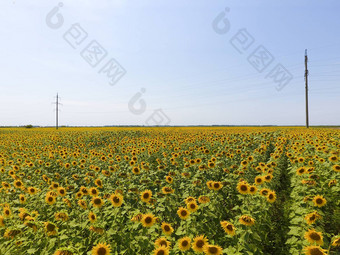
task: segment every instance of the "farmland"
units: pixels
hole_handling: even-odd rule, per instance
[[[181,127],[137,128],[63,128],[57,131],[48,128],[18,129],[0,129],[0,254],[53,254],[57,255],[88,254],[104,255],[111,254],[153,254],[157,255],[178,254],[306,254],[311,255],[340,254],[340,178],[340,129],[269,127]]]

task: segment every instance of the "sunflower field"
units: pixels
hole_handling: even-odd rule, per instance
[[[330,255],[340,254],[340,130],[334,129],[271,127],[169,127],[147,128],[63,128],[57,131],[49,128],[1,128],[0,134],[0,254],[76,255],[143,254],[161,255],[190,254],[281,255],[285,254]]]

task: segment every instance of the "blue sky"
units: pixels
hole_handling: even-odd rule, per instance
[[[64,23],[54,30],[46,22],[46,17],[61,1],[1,0],[0,5],[0,30],[1,34],[0,51],[0,125],[54,125],[55,117],[53,102],[57,91],[61,98],[60,125],[130,125],[134,124],[207,125],[221,124],[242,125],[247,124],[305,125],[304,64],[304,50],[308,49],[309,62],[310,110],[310,125],[340,125],[340,32],[340,1],[329,1],[309,0],[291,1],[248,0],[240,1],[211,1],[195,0],[181,1],[65,0],[57,13],[63,17]],[[82,50],[93,40],[97,41],[108,54],[96,67],[90,66],[81,55]],[[114,86],[110,85],[107,76],[99,72],[112,57],[127,71]],[[261,73],[249,63],[248,58],[261,45],[272,55],[272,61]],[[74,50],[62,37],[74,24],[78,24],[88,35]],[[279,84],[266,76],[279,64],[283,65],[293,78],[281,90],[277,90]],[[241,54],[233,47],[230,41],[240,34],[240,29],[245,29],[253,39],[251,45]],[[231,28],[223,34],[216,33],[212,21],[227,8],[224,17]],[[56,22],[57,18],[53,15],[50,22]]]

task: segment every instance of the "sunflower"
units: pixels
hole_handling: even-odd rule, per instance
[[[307,172],[305,167],[301,167],[296,170],[296,174],[300,176],[306,173]]]
[[[273,176],[272,174],[268,174],[264,176],[264,180],[267,182],[270,182],[272,180]]]
[[[221,255],[223,250],[220,246],[216,245],[206,245],[203,250],[206,255]]]
[[[178,245],[180,250],[182,251],[186,251],[190,249],[191,247],[191,238],[186,236],[187,237],[184,237],[178,240]]]
[[[140,222],[143,217],[144,216],[140,213],[137,214],[131,218],[131,221],[136,222]]]
[[[173,183],[173,178],[170,176],[166,176],[166,182],[170,183],[169,184]]]
[[[140,174],[140,168],[138,167],[133,167],[132,170],[133,174],[137,175]]]
[[[99,193],[97,188],[93,187],[92,186],[89,190],[89,194],[92,196],[98,196]]]
[[[191,202],[196,202],[196,198],[195,198],[191,196],[188,197],[184,200],[186,204],[190,203]]]
[[[197,236],[193,239],[192,246],[193,250],[196,252],[200,253],[204,251],[204,248],[207,244],[208,246],[208,239],[203,235],[199,235],[201,236]]]
[[[163,222],[161,226],[162,229],[164,234],[166,235],[170,235],[172,234],[174,230],[170,224],[165,222]]]
[[[306,255],[327,255],[326,250],[322,249],[320,246],[308,246],[304,248],[305,252]]]
[[[5,234],[4,232],[4,237],[7,238],[12,238],[12,239],[17,235],[21,233],[22,233],[22,231],[18,229],[6,229]]]
[[[167,248],[163,246],[157,248],[153,251],[153,255],[169,255],[169,248]]]
[[[267,201],[271,203],[275,202],[276,198],[276,193],[274,191],[270,191],[267,196]]]
[[[53,189],[57,189],[59,186],[59,184],[55,182],[52,182],[51,187]]]
[[[174,193],[174,190],[170,187],[163,187],[162,190],[163,194],[167,194]]]
[[[0,215],[0,227],[4,227],[5,225],[4,221],[4,217]]]
[[[209,169],[210,168],[214,168],[215,166],[215,162],[213,161],[209,161],[208,164]]]
[[[97,217],[95,213],[91,212],[88,214],[89,221],[92,223],[94,223],[97,219]]]
[[[52,196],[56,198],[58,196],[57,192],[53,191],[48,191],[46,194],[46,196]]]
[[[57,234],[57,229],[58,229],[55,224],[54,224],[50,222],[44,222],[45,228],[45,230],[48,236],[55,235]]]
[[[65,188],[61,187],[58,187],[57,191],[60,196],[63,197],[66,195],[66,191]]]
[[[191,213],[196,212],[199,208],[196,202],[191,202],[187,204],[187,208]]]
[[[220,190],[223,186],[221,182],[213,182],[212,185],[212,189],[216,191]]]
[[[244,194],[248,194],[249,192],[249,185],[247,183],[243,182],[239,182],[237,186],[237,189],[239,193]]]
[[[329,187],[331,187],[335,185],[336,185],[337,181],[334,179],[332,180],[330,180],[328,184]]]
[[[182,176],[186,178],[188,178],[192,175],[191,174],[187,172],[185,172],[181,173]]]
[[[340,165],[333,165],[332,167],[335,172],[340,172]]]
[[[177,211],[177,213],[182,220],[185,220],[189,217],[190,213],[186,208],[180,207],[179,208]]]
[[[255,183],[256,185],[260,185],[264,183],[264,177],[260,176],[256,176],[258,177],[255,177]]]
[[[242,215],[239,219],[239,221],[242,225],[251,226],[255,224],[255,220],[251,217],[247,215]]]
[[[199,203],[204,204],[210,202],[210,198],[207,196],[200,196],[198,199]]]
[[[79,206],[85,210],[86,208],[87,210],[87,204],[85,200],[79,200],[78,203]]]
[[[212,188],[213,190],[213,185],[214,181],[210,181],[212,180],[206,182],[207,187],[211,190]]]
[[[10,184],[6,182],[2,182],[2,185],[4,189],[10,189],[11,187],[11,185]]]
[[[305,159],[303,157],[299,157],[298,160],[299,163],[303,163]]]
[[[256,194],[257,190],[257,187],[255,185],[251,185],[250,187],[249,185],[249,194],[253,195]]]
[[[337,237],[332,243],[331,245],[333,246],[340,247],[340,237]]]
[[[14,181],[13,185],[17,188],[21,188],[19,189],[23,188],[24,185],[22,181],[20,180],[15,180],[17,181]]]
[[[111,249],[110,245],[108,245],[105,243],[98,243],[97,245],[92,248],[92,255],[110,255],[111,253]]]
[[[31,195],[33,195],[37,193],[37,189],[34,187],[29,187],[28,189],[28,193]]]
[[[227,221],[221,221],[220,223],[225,232],[231,236],[234,236],[235,235],[235,231],[236,229],[233,224]]]
[[[315,243],[319,245],[323,245],[323,237],[321,232],[317,232],[313,229],[309,229],[305,234],[304,236],[307,241],[312,244],[316,244]]]
[[[103,188],[101,179],[97,179],[96,178],[95,183],[99,188]]]
[[[61,220],[65,222],[65,221],[69,220],[67,219],[69,218],[67,213],[61,212],[57,212],[55,215],[55,219],[57,220]]]
[[[322,196],[318,195],[314,197],[313,200],[314,206],[321,207],[322,207],[327,203],[326,198],[325,200]]]
[[[103,228],[91,226],[89,229],[89,230],[98,234],[103,234],[105,230]]]
[[[50,205],[52,205],[56,202],[56,198],[54,196],[48,195],[45,197],[45,202]]]
[[[270,191],[271,190],[265,188],[260,190],[260,195],[265,196],[267,196]]]
[[[25,195],[21,194],[20,193],[19,198],[20,203],[24,204],[26,202],[26,198]]]
[[[99,208],[103,206],[104,202],[102,199],[103,198],[97,197],[93,197],[92,200],[92,205],[97,208]]]
[[[338,161],[338,157],[333,155],[334,156],[332,156],[327,159],[331,162],[335,162]]]
[[[153,226],[156,221],[156,219],[153,214],[144,214],[141,220],[142,225],[145,227],[149,227]]]
[[[322,218],[322,216],[315,211],[314,212],[307,214],[304,219],[308,222],[306,223],[310,225],[312,224],[317,220]]]
[[[154,243],[156,248],[158,247],[162,247],[163,246],[168,249],[170,249],[171,243],[172,242],[168,241],[165,237],[161,237],[157,239],[157,241],[156,239]]]
[[[142,201],[147,203],[150,202],[150,201],[152,197],[152,191],[148,190],[146,190],[142,192],[141,195],[141,199]]]
[[[79,191],[81,194],[85,196],[89,194],[89,192],[87,188],[83,186],[82,186]]]
[[[120,207],[122,204],[124,200],[122,195],[119,193],[114,193],[116,194],[112,194],[110,197],[110,201],[114,207]]]

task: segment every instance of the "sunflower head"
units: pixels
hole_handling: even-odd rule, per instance
[[[314,211],[314,212],[307,214],[304,219],[308,222],[306,223],[310,225],[312,224],[317,220],[322,218],[322,217],[318,212]]]
[[[199,235],[201,236],[198,236],[194,238],[192,243],[192,247],[195,252],[203,252],[206,245],[208,245],[208,239],[203,235]]]
[[[267,196],[270,191],[271,190],[265,188],[260,190],[260,195],[265,196]]]
[[[242,225],[251,226],[255,224],[255,220],[251,217],[247,215],[242,215],[239,219],[239,221]]]
[[[255,185],[251,185],[250,187],[249,185],[249,194],[253,195],[256,194],[257,190],[257,187]]]
[[[103,207],[101,206],[104,204],[104,200],[103,202],[102,198],[98,197],[93,197],[92,201],[92,205],[97,208]]]
[[[190,249],[191,247],[191,238],[189,237],[184,237],[180,239],[179,238],[178,245],[180,250],[182,251],[186,251]]]
[[[237,189],[240,194],[248,194],[249,192],[249,185],[245,182],[239,182],[237,186]]]
[[[221,221],[220,223],[225,232],[231,236],[234,236],[235,235],[235,231],[236,229],[233,224],[227,221]]]
[[[123,203],[124,200],[122,195],[121,194],[117,192],[117,193],[111,195],[110,197],[110,201],[114,207],[120,207]]]
[[[198,210],[199,207],[198,206],[196,202],[191,202],[187,204],[187,209],[192,213]]]
[[[338,237],[334,239],[332,243],[332,246],[340,247],[340,237]]]
[[[185,220],[189,217],[190,213],[186,208],[180,207],[177,211],[178,216],[183,220]]]
[[[141,195],[141,199],[142,201],[147,203],[151,200],[152,196],[152,191],[148,190],[146,190],[142,192]]]
[[[201,195],[198,199],[199,203],[204,204],[210,202],[210,198],[207,196],[202,195],[202,197]]]
[[[98,196],[99,193],[97,188],[93,187],[92,186],[89,190],[89,194],[92,196]]]
[[[271,203],[275,202],[276,198],[276,193],[274,191],[270,191],[267,196],[267,201]]]
[[[313,199],[314,206],[321,207],[323,207],[327,202],[325,198],[322,197],[324,196],[316,195]]]
[[[159,246],[161,247],[157,247],[153,252],[153,255],[169,255],[169,248],[163,246]]]
[[[309,229],[305,234],[304,236],[307,241],[312,244],[324,245],[323,244],[323,237],[321,232],[317,232],[313,229]]]
[[[206,245],[203,250],[206,255],[221,255],[223,250],[220,246],[216,245]]]
[[[53,205],[56,201],[55,197],[51,195],[47,195],[45,199],[45,202],[50,205]]]
[[[90,212],[88,216],[90,222],[93,223],[97,220],[97,217],[95,213],[91,212]]]
[[[141,220],[142,225],[145,227],[150,227],[154,225],[156,221],[156,219],[153,214],[144,214]]]
[[[45,230],[48,235],[49,236],[58,234],[57,233],[57,226],[53,223],[49,222],[45,222],[44,224],[45,226]]]
[[[156,248],[158,247],[162,247],[162,246],[168,249],[170,249],[171,243],[171,242],[166,239],[168,238],[162,237],[158,238],[155,242],[155,244],[154,242]]]
[[[110,255],[111,253],[111,249],[110,245],[108,245],[105,243],[98,243],[97,245],[92,248],[92,255]]]
[[[262,176],[259,176],[255,177],[255,183],[256,185],[260,185],[264,183],[264,178]]]
[[[211,186],[212,186],[212,189],[216,191],[220,190],[223,186],[221,182],[213,182]]]
[[[312,245],[314,246],[308,246],[304,248],[305,254],[308,255],[327,255],[326,250],[322,249],[320,246],[316,246]]]
[[[340,165],[333,165],[333,167],[332,167],[335,172],[340,172]]]
[[[161,226],[164,234],[167,235],[171,235],[174,230],[170,224],[165,222],[163,222]]]

